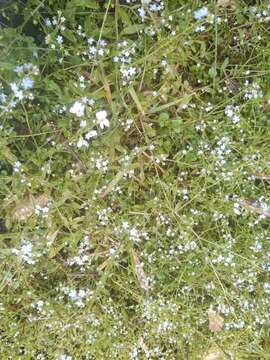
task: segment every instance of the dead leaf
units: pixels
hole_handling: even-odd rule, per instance
[[[228,93],[234,94],[238,93],[240,88],[240,87],[239,83],[235,80],[233,79],[225,73],[225,77],[228,91],[230,92]]]
[[[16,206],[13,212],[13,218],[16,220],[23,221],[30,217],[33,213],[33,209],[32,206],[28,205],[30,204],[26,202],[25,203],[21,203]]]
[[[215,311],[211,308],[208,311],[209,329],[211,331],[215,333],[220,332],[224,324],[224,320],[222,316],[221,316]]]
[[[270,206],[269,206],[265,204],[261,204],[254,200],[242,200],[240,201],[240,205],[241,205],[248,210],[255,212],[258,214],[263,215],[269,218],[270,218]]]
[[[236,5],[236,1],[234,0],[218,0],[217,2],[217,6],[224,7],[232,7],[230,8],[235,9]]]
[[[256,179],[261,180],[270,181],[270,175],[259,174],[255,174],[254,177]]]
[[[143,268],[144,264],[141,262],[140,261],[137,255],[134,250],[132,250],[132,254],[135,267],[135,272],[139,283],[142,289],[148,291],[150,287],[149,280],[145,273]]]
[[[33,215],[36,206],[44,207],[49,201],[48,197],[44,194],[40,194],[35,197],[29,197],[23,200],[17,204],[13,211],[12,218],[19,221],[24,221],[28,218]]]
[[[217,350],[210,350],[206,356],[205,356],[204,360],[223,360],[224,358],[224,357],[221,351]]]
[[[33,198],[33,202],[34,206],[36,206],[45,207],[49,201],[48,197],[46,195],[42,194],[38,195],[37,197]]]

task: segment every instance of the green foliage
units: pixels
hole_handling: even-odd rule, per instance
[[[0,314],[1,320],[0,359],[74,360],[111,359],[209,359],[214,348],[220,352],[220,358],[267,359],[269,355],[269,338],[268,329],[270,309],[269,256],[269,115],[269,43],[268,20],[270,11],[264,3],[257,2],[256,8],[244,2],[233,1],[227,6],[217,6],[216,2],[180,1],[149,2],[117,0],[98,1],[94,0],[5,1],[1,2],[0,59],[0,151],[0,241],[1,277]],[[224,319],[224,327],[215,333],[209,328],[207,311],[212,308]],[[208,14],[196,21],[195,11],[207,6]]]

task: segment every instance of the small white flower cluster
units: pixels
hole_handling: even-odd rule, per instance
[[[182,195],[182,197],[184,201],[188,201],[189,199],[189,190],[187,188],[183,188],[185,189],[179,190],[178,189],[177,194]]]
[[[227,218],[226,217],[224,214],[217,211],[214,211],[213,216],[213,220],[215,221],[219,221]]]
[[[58,47],[63,50],[63,42],[64,44],[63,36],[58,33],[63,33],[66,29],[65,22],[66,20],[61,11],[59,9],[57,12],[57,16],[53,16],[52,20],[48,18],[45,19],[45,24],[48,29],[52,28],[51,30],[52,32],[46,35],[45,39],[45,43],[50,46],[51,49],[55,49]],[[61,60],[59,58],[60,62],[61,64]]]
[[[149,235],[146,230],[141,230],[137,227],[139,227],[139,224],[135,225],[131,225],[128,221],[123,221],[122,225],[118,228],[115,228],[114,231],[117,236],[121,236],[121,237],[125,236],[135,243],[138,243],[143,241],[144,240],[149,240]]]
[[[88,59],[97,61],[99,59],[108,55],[109,54],[109,50],[107,47],[107,41],[101,39],[97,41],[96,41],[92,38],[87,38],[88,47],[87,50],[83,51],[83,60],[85,55],[86,57],[87,55]]]
[[[45,43],[46,45],[50,45],[50,48],[54,50],[58,47],[59,47],[59,49],[63,50],[64,48],[63,44],[64,42],[62,35],[59,35],[59,34],[54,38],[53,39],[52,34],[48,34],[45,38]],[[59,60],[60,64],[63,60],[61,57]],[[66,54],[67,56],[67,53]]]
[[[173,238],[176,236],[176,232],[173,228],[169,227],[168,227],[166,231],[166,236]]]
[[[89,240],[89,235],[85,235],[82,241],[80,242],[77,255],[67,259],[67,264],[70,266],[79,266],[81,271],[85,271],[88,264],[89,266],[90,262],[90,257],[88,253],[89,249],[90,249]]]
[[[170,246],[169,251],[168,250],[169,255],[174,255],[181,254],[181,255],[194,250],[197,248],[197,244],[194,240],[190,240],[192,241],[189,241],[184,244],[180,244],[176,246]]]
[[[251,251],[255,253],[259,253],[263,252],[263,248],[262,239],[260,237],[256,237],[255,242],[255,244],[251,246],[250,245],[250,250],[253,250]]]
[[[138,8],[138,12],[142,22],[144,22],[146,17],[147,12],[152,12],[156,13],[157,12],[162,12],[160,11],[164,10],[164,1],[162,0],[141,0],[141,2],[142,6]],[[138,0],[126,0],[126,3],[129,4],[136,2]]]
[[[84,76],[80,76],[79,79],[79,85],[81,89],[85,89],[86,87],[85,81],[85,77]],[[77,84],[76,85],[77,87]]]
[[[74,289],[67,287],[62,287],[61,290],[74,305],[78,307],[83,308],[85,307],[87,302],[91,299],[92,295],[92,291],[91,291],[87,289]]]
[[[233,124],[239,124],[240,120],[240,114],[239,116],[240,111],[240,107],[239,106],[227,105],[225,109],[225,115],[231,120]]]
[[[16,161],[13,165],[13,171],[16,173],[18,173],[22,171],[22,163],[20,161]]]
[[[35,314],[31,314],[28,316],[28,320],[31,322],[47,319],[51,317],[54,312],[54,310],[53,309],[49,309],[46,307],[50,304],[46,302],[46,303],[42,300],[37,300],[29,305],[29,308],[33,310],[35,310]]]
[[[30,304],[30,307],[37,310],[38,312],[46,314],[44,312],[44,306],[45,304],[43,300],[38,300],[35,302]]]
[[[195,129],[200,132],[204,132],[205,128],[206,130],[207,124],[203,121],[201,121],[201,122],[195,125]]]
[[[80,25],[78,25],[76,33],[81,37],[84,38],[88,37],[87,36],[85,32],[84,33],[82,26]]]
[[[224,136],[219,140],[217,142],[217,146],[211,151],[211,155],[217,157],[216,165],[219,167],[220,167],[226,164],[226,156],[230,154],[232,151],[230,147],[229,148],[230,140],[228,136]]]
[[[30,63],[25,63],[14,68],[14,71],[18,77],[14,81],[10,83],[11,94],[9,96],[4,93],[0,93],[0,109],[4,112],[12,112],[12,109],[16,107],[17,103],[22,100],[33,100],[34,96],[31,90],[34,85],[34,77],[39,75],[39,70],[37,66]],[[3,86],[0,86],[0,89],[3,90]]]
[[[198,148],[197,155],[200,156],[206,155],[207,152],[210,151],[210,146],[207,142],[201,141],[200,141],[198,145]],[[193,149],[191,145],[188,150],[188,151],[192,151]],[[183,150],[183,154],[186,154],[187,152],[187,150]],[[201,173],[205,173],[203,172],[207,169],[203,169],[202,168]]]
[[[138,12],[142,22],[144,22],[146,17],[147,12],[152,12],[156,13],[157,12],[162,12],[160,11],[164,10],[164,2],[161,0],[141,0],[142,6],[138,8]]]
[[[93,121],[93,125],[99,126],[102,130],[109,127],[110,125],[110,120],[108,119],[108,115],[106,110],[100,110],[102,111],[98,111],[95,115],[95,119]],[[88,147],[89,147],[89,141],[98,136],[98,134],[97,130],[93,129],[84,134],[84,138],[80,137],[77,143],[77,148]],[[75,106],[79,108],[75,110],[71,108],[70,112],[74,113],[79,117],[84,115],[84,107],[82,111],[80,104]],[[80,123],[80,128],[84,128],[88,125],[87,124],[86,120],[82,120]],[[97,168],[100,169],[99,165],[100,165],[106,173],[107,169],[107,167],[105,171],[105,164],[101,164],[97,164]]]
[[[130,119],[130,118],[125,121],[122,121],[121,124],[124,128],[125,133],[126,132],[129,131],[134,121],[132,120],[134,119]]]
[[[44,218],[47,218],[49,214],[50,208],[52,206],[52,202],[48,201],[50,202],[47,202],[45,206],[41,206],[37,204],[36,204],[34,208],[34,212],[35,214]]]
[[[203,110],[207,112],[210,112],[213,108],[213,104],[210,102],[208,102],[207,105],[202,107]]]
[[[264,283],[263,287],[266,294],[270,295],[270,283]]]
[[[36,356],[36,360],[46,360],[46,358],[44,354],[40,353],[39,352]]]
[[[139,230],[134,226],[129,229],[129,234],[130,240],[136,243],[137,242],[141,242],[143,240],[148,240],[149,238],[148,232]]]
[[[53,40],[51,34],[48,34],[45,39],[45,43],[48,44],[50,44],[51,49],[55,50],[57,45],[60,49],[62,49],[64,48],[63,43],[64,43],[63,36],[61,35],[57,35]],[[62,62],[62,59],[59,59],[60,63]]]
[[[28,76],[32,75],[34,76],[38,76],[39,74],[39,68],[35,65],[31,63],[27,63],[20,65],[14,68],[14,70],[17,74],[21,76],[22,75],[28,74]]]
[[[160,298],[160,299],[149,298],[143,301],[143,312],[142,316],[144,320],[150,323],[156,323],[165,317],[165,318],[177,315],[179,307],[178,305],[171,301]]]
[[[232,275],[233,281],[233,285],[238,289],[243,289],[248,290],[249,293],[253,292],[258,281],[258,275],[257,271],[250,269],[243,269],[240,274],[238,273],[233,273]]]
[[[62,11],[60,10],[57,11],[57,16],[53,16],[52,20],[48,18],[45,18],[45,23],[46,27],[51,28],[49,27],[55,26],[59,27],[61,31],[65,31],[66,27],[62,24],[64,24],[66,19],[65,18],[62,14]]]
[[[57,360],[73,360],[73,357],[69,355],[63,354],[62,354],[58,356]]]
[[[98,221],[99,219],[99,225],[104,226],[105,226],[109,223],[110,217],[109,219],[109,214],[112,213],[112,208],[110,207],[106,208],[105,208],[97,211]]]
[[[33,98],[33,94],[28,92],[23,91],[32,88],[33,84],[33,81],[29,78],[25,79],[19,84],[15,83],[11,83],[10,86],[13,93],[13,97],[17,100],[29,99],[32,100]]]
[[[170,35],[174,36],[176,35],[176,31],[173,27],[172,20],[173,22],[173,16],[165,16],[164,13],[160,16],[160,22],[159,22],[154,25],[150,23],[150,24],[143,29],[145,30],[140,30],[141,34],[144,31],[145,34],[152,38],[157,34],[161,32],[164,28],[170,32]],[[147,12],[146,13],[145,8],[142,7],[138,9],[138,11],[142,20],[143,23],[145,19]],[[148,12],[149,14],[149,9]]]
[[[235,329],[243,329],[245,326],[245,321],[241,319],[240,318],[237,322],[233,321],[234,322],[226,322],[224,325],[224,329],[228,330]]]
[[[169,217],[166,215],[162,213],[159,213],[157,216],[156,221],[157,219],[157,224],[162,225],[169,225],[171,221]]]
[[[237,215],[241,215],[243,213],[243,209],[240,203],[236,201],[233,206],[233,212]]]
[[[106,159],[100,155],[99,156],[95,158],[93,156],[90,160],[95,163],[95,169],[105,174],[108,172],[109,168],[109,161],[110,160]]]
[[[229,266],[234,267],[235,267],[234,257],[233,253],[229,252],[227,252],[227,250],[225,255],[220,254],[213,258],[212,261],[213,264],[221,264],[227,267]]]
[[[18,249],[14,248],[11,250],[12,254],[13,254],[17,256],[25,263],[29,265],[34,265],[39,257],[41,256],[41,254],[33,251],[33,244],[29,241],[27,241],[23,240],[22,243],[21,247]]]
[[[247,79],[245,82],[245,91],[244,98],[245,100],[258,99],[262,98],[264,95],[264,94],[259,84],[255,82],[250,83]]]
[[[176,327],[177,326],[170,321],[166,320],[165,320],[163,321],[158,325],[157,329],[157,333],[166,333],[166,332],[174,330]]]
[[[164,154],[161,154],[157,156],[153,159],[156,164],[166,165],[166,160],[167,162],[168,155]]]
[[[118,55],[114,56],[113,61],[120,64],[120,71],[122,79],[122,83],[123,85],[127,85],[131,83],[138,72],[138,68],[134,66],[131,65],[132,61],[132,57],[136,52],[136,44],[134,43],[129,43],[129,42],[125,40],[120,42],[117,45],[117,49]]]

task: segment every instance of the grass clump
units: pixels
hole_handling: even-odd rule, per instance
[[[270,113],[269,80],[269,26],[270,6],[265,2],[230,1],[88,0],[11,2],[2,3],[0,39],[1,55],[0,132],[1,160],[0,164],[1,198],[0,238],[1,242],[0,349],[1,359],[55,359],[59,360],[92,359],[269,359],[270,268],[269,255],[269,117]]]

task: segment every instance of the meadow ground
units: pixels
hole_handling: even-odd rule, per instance
[[[52,360],[163,359],[175,360],[270,359],[270,156],[269,145],[270,105],[270,2],[233,0],[202,1],[192,0],[36,0],[20,1],[6,0],[0,2],[0,114],[0,182],[0,268],[1,287],[0,300],[0,359]]]

